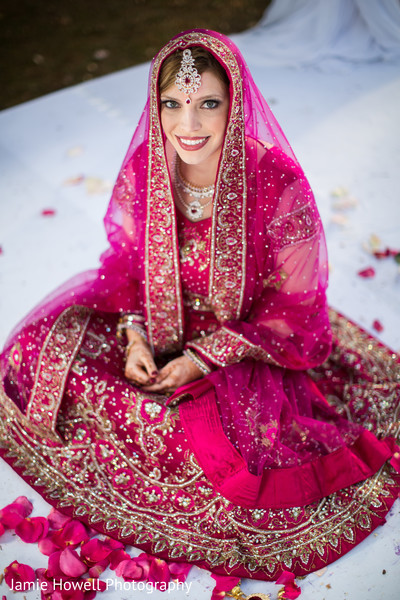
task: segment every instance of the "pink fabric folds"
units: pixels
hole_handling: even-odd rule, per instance
[[[285,508],[307,505],[346,487],[363,480],[372,475],[392,456],[393,450],[391,440],[379,441],[370,432],[363,430],[351,446],[343,446],[331,453],[319,456],[308,462],[301,465],[268,469],[258,476],[250,473],[243,458],[226,437],[222,429],[213,386],[203,382],[185,387],[185,394],[192,400],[181,402],[180,413],[190,445],[206,475],[222,495],[236,505],[252,508]]]

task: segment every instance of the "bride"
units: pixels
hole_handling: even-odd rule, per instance
[[[52,505],[105,533],[168,560],[190,562],[217,572],[273,581],[285,568],[300,576],[324,566],[350,550],[383,521],[399,492],[394,425],[400,398],[398,357],[348,320],[328,308],[326,298],[328,271],[324,235],[315,200],[303,172],[236,46],[224,36],[207,30],[194,30],[176,36],[159,51],[151,66],[148,100],[118,176],[105,220],[110,247],[102,256],[99,270],[79,275],[33,310],[11,335],[1,355],[1,404],[0,439],[3,458]]]

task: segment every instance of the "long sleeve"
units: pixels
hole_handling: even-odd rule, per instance
[[[294,369],[305,369],[322,363],[330,352],[331,336],[326,299],[328,272],[325,240],[321,222],[312,194],[304,195],[304,182],[290,181],[283,190],[277,208],[267,226],[264,240],[265,250],[263,269],[257,276],[255,297],[248,315],[244,320],[227,321],[211,335],[188,342],[187,346],[195,350],[217,366],[225,366],[249,358]]]

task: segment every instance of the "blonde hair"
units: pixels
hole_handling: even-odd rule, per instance
[[[229,79],[225,70],[219,62],[210,52],[203,48],[198,46],[194,46],[190,48],[195,62],[195,66],[200,75],[206,71],[210,71],[223,83],[229,88]],[[183,51],[182,49],[178,49],[172,54],[166,58],[161,67],[160,72],[158,85],[159,89],[159,94],[161,94],[172,85],[175,84],[176,75],[180,69]]]

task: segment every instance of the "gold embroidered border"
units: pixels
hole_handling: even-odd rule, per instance
[[[245,279],[246,237],[246,199],[245,150],[242,81],[239,64],[232,50],[222,41],[206,33],[187,33],[173,40],[163,48],[154,61],[151,77],[150,104],[150,135],[145,263],[146,267],[146,304],[149,341],[158,353],[169,352],[181,348],[183,333],[183,313],[181,293],[178,245],[176,233],[176,219],[160,120],[157,84],[161,65],[165,58],[177,49],[198,44],[211,51],[225,66],[232,79],[231,106],[236,108],[230,112],[216,187],[211,240],[211,256],[209,292],[215,314],[220,321],[239,317],[242,307]]]
[[[74,517],[88,519],[89,525],[104,524],[105,532],[136,545],[148,548],[154,554],[166,551],[170,559],[183,558],[188,562],[205,561],[212,567],[223,565],[233,569],[242,566],[250,575],[262,569],[273,577],[282,568],[312,570],[316,560],[328,562],[328,552],[342,553],[342,543],[356,544],[357,531],[371,532],[373,518],[385,512],[385,503],[396,491],[396,484],[386,469],[382,469],[373,477],[347,491],[340,492],[309,506],[278,510],[246,509],[234,506],[218,494],[205,492],[203,514],[194,506],[186,511],[171,511],[168,497],[175,498],[190,494],[194,485],[201,491],[198,483],[201,470],[189,486],[183,479],[179,485],[164,486],[164,505],[146,507],[128,498],[129,489],[117,491],[110,483],[108,471],[96,465],[97,486],[80,484],[64,472],[71,458],[71,447],[50,447],[34,436],[6,413],[7,402],[0,405],[0,438],[8,449],[7,455],[16,461],[15,466],[24,467],[24,476],[32,478],[60,508],[73,508]],[[85,460],[93,466],[93,455],[82,446],[80,464]],[[141,475],[150,492],[154,479]],[[52,457],[52,465],[46,460],[44,456]]]
[[[43,428],[54,431],[58,408],[62,398],[68,373],[81,344],[90,318],[91,309],[81,306],[71,306],[59,315],[49,332],[40,353],[32,390],[27,409],[27,418]]]
[[[246,358],[251,358],[279,366],[282,366],[269,353],[259,346],[252,343],[243,336],[223,326],[219,328],[216,332],[202,338],[198,338],[187,343],[186,346],[194,349],[200,352],[215,364],[221,367],[236,363]]]

